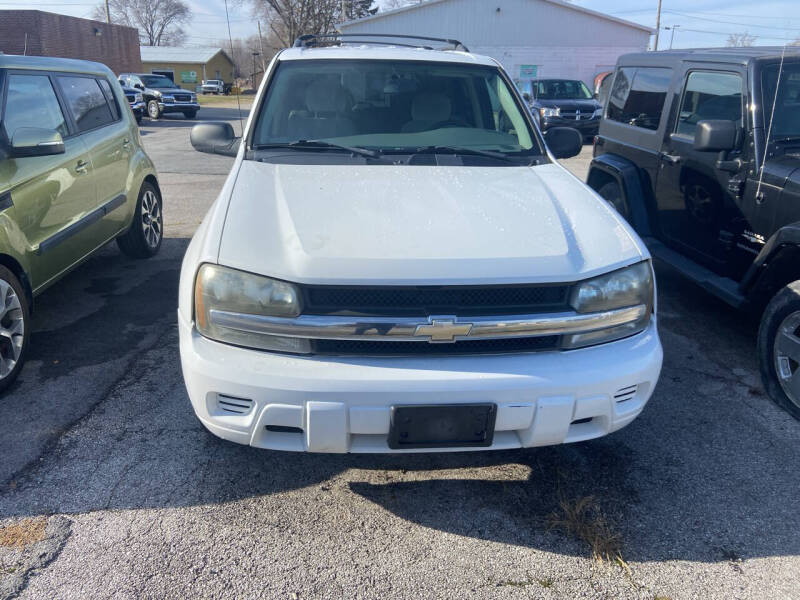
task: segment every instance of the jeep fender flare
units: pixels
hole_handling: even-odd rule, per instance
[[[783,226],[777,230],[767,241],[745,274],[739,288],[752,304],[756,306],[764,305],[782,288],[793,281],[800,279],[800,221]]]
[[[611,179],[618,184],[626,202],[631,215],[631,224],[638,234],[643,237],[651,235],[643,184],[638,167],[631,161],[614,154],[603,154],[592,159],[587,180],[587,185],[596,191]]]

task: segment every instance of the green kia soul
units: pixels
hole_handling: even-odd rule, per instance
[[[33,298],[114,238],[123,252],[131,257],[144,258],[155,255],[161,246],[163,227],[161,196],[154,166],[142,147],[137,124],[114,74],[102,64],[74,60],[0,55],[0,392],[10,385],[22,367],[31,330],[30,315]]]

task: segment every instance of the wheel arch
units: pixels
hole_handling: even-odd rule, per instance
[[[792,282],[800,279],[800,221],[783,227],[771,236],[742,279],[741,288],[751,305],[762,310],[773,296],[782,288]]]
[[[651,235],[645,192],[647,182],[643,180],[643,176],[638,167],[632,162],[622,157],[611,154],[602,154],[591,161],[586,183],[596,191],[609,182],[617,182],[631,214],[631,224],[640,236],[647,236]]]
[[[33,291],[30,279],[27,273],[19,261],[11,255],[0,253],[0,265],[4,266],[10,270],[20,281],[24,287],[29,306],[33,311]]]

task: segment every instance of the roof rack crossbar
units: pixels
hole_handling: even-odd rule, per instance
[[[469,52],[469,49],[459,40],[444,38],[411,35],[376,33],[327,33],[323,34],[306,34],[298,37],[294,42],[293,47],[315,47],[321,45],[320,42],[327,40],[331,40],[340,44],[344,41],[363,43],[380,44],[384,42],[356,39],[343,40],[342,38],[387,38],[441,42],[452,45],[457,50],[459,48],[465,52]],[[408,47],[419,47],[431,50],[431,46],[385,42],[387,45],[392,45]]]

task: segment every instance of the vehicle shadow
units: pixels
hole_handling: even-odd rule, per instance
[[[707,562],[800,554],[800,506],[798,502],[800,449],[796,423],[776,410],[744,376],[722,371],[692,340],[673,330],[670,314],[684,301],[698,305],[697,322],[686,323],[698,338],[709,338],[734,315],[691,295],[700,293],[684,287],[662,294],[662,333],[667,354],[662,380],[644,414],[629,427],[606,438],[580,444],[507,452],[391,455],[311,455],[259,450],[226,442],[210,435],[194,417],[182,382],[175,319],[178,255],[185,240],[173,240],[162,265],[130,279],[108,277],[108,262],[92,260],[42,310],[41,327],[64,352],[82,356],[113,355],[116,343],[135,352],[136,338],[154,331],[155,341],[110,382],[101,399],[84,410],[85,417],[62,428],[64,432],[43,457],[16,474],[12,485],[0,491],[0,518],[106,510],[220,505],[246,500],[271,511],[314,510],[314,505],[334,488],[338,494],[326,502],[357,502],[366,513],[374,506],[416,526],[467,537],[571,555],[588,556],[589,546],[552,526],[552,516],[563,516],[562,508],[591,497],[587,528],[599,514],[621,538],[621,553],[626,561],[690,560]],[[63,391],[86,385],[85,359],[71,358],[67,368],[51,365],[47,376]],[[103,301],[61,324],[54,312],[69,304],[84,302],[96,295]],[[752,340],[747,332],[723,339],[730,351],[745,351]],[[317,490],[297,506],[291,493],[305,488]],[[118,338],[91,341],[99,328],[117,332]],[[38,354],[37,361],[54,363],[53,354]],[[60,396],[51,391],[41,412]]]

